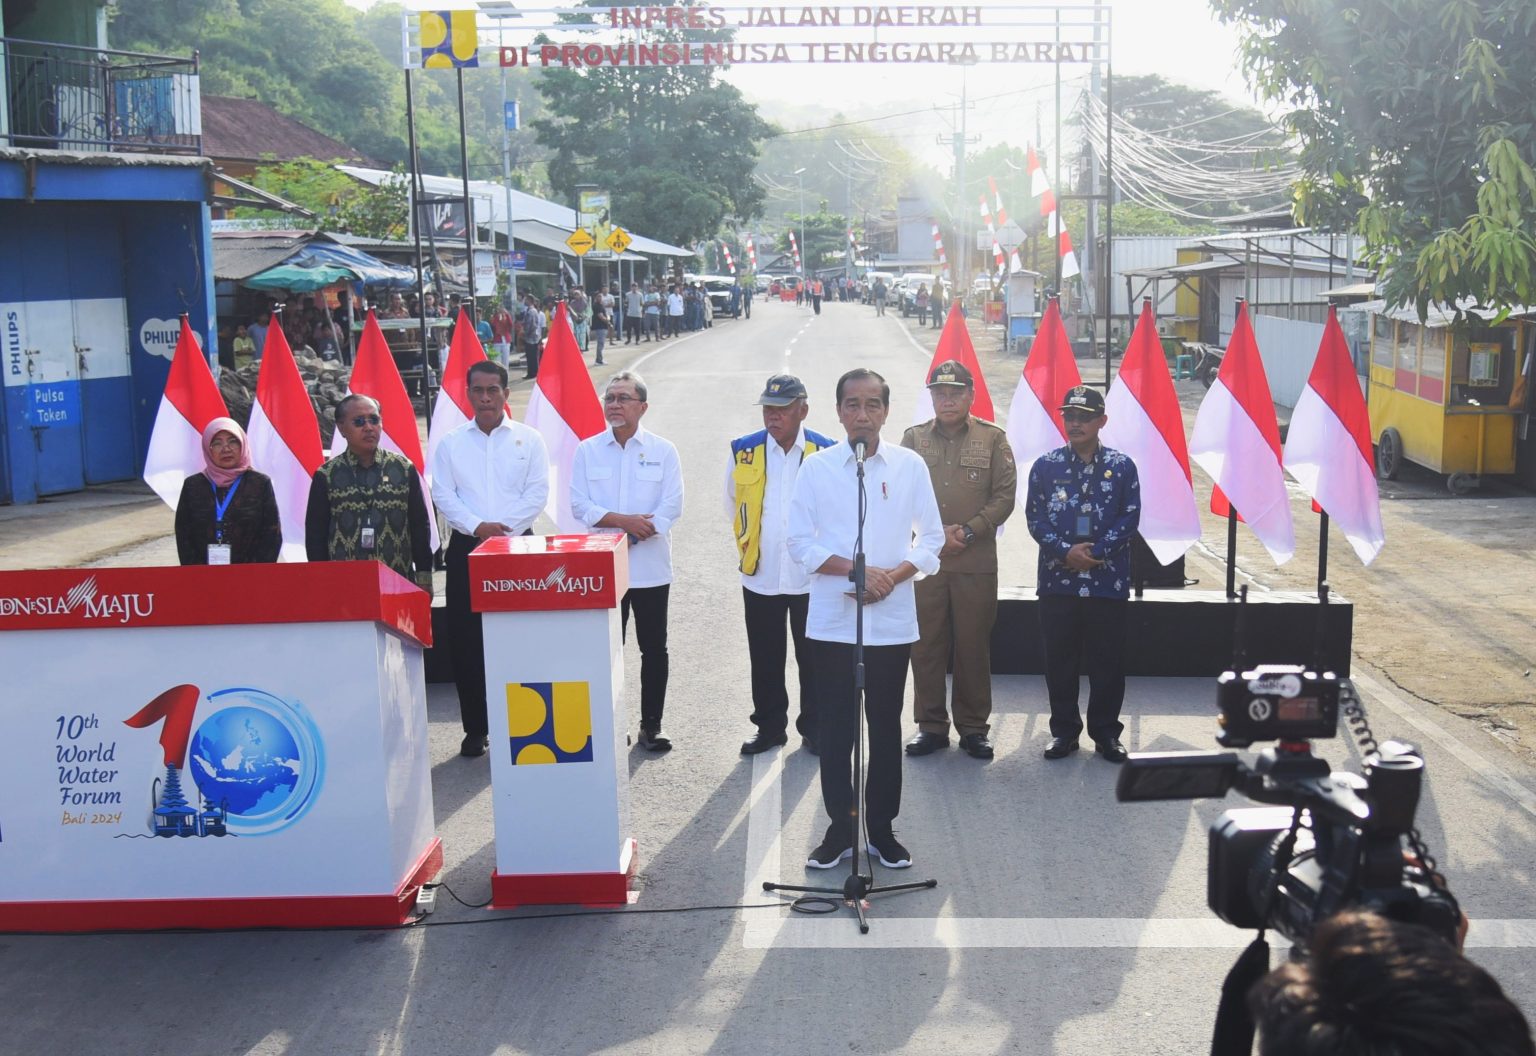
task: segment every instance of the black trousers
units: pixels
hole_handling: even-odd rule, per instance
[[[1087,733],[1095,743],[1119,738],[1124,728],[1119,719],[1125,691],[1124,652],[1128,610],[1128,600],[1042,594],[1039,603],[1045,674],[1051,710],[1050,729],[1053,737],[1076,738],[1084,727],[1078,704],[1080,671],[1087,671],[1090,688],[1087,716]]]
[[[466,735],[484,736],[488,733],[487,700],[484,660],[482,615],[471,610],[468,558],[480,541],[474,537],[454,530],[450,538],[446,555],[446,603],[450,652],[461,712],[461,721]]]
[[[537,376],[541,353],[541,342],[524,342],[524,348],[526,367],[525,378],[533,378]]]
[[[799,674],[799,714],[795,727],[802,736],[815,740],[818,736],[815,699],[812,690],[812,663],[805,635],[809,595],[765,595],[743,588],[745,618],[750,660],[753,709],[751,720],[761,734],[775,737],[787,733],[789,701],[785,680],[787,655],[786,616]]]
[[[659,586],[644,588],[629,588],[621,601],[621,633],[627,637],[627,627],[633,610],[641,659],[640,681],[641,685],[641,728],[657,733],[661,728],[669,669],[669,657],[667,647],[667,626],[670,583]]]
[[[643,336],[643,316],[625,316],[622,331],[622,339],[625,344],[639,343]]]
[[[865,710],[868,733],[868,764],[865,791],[865,819],[871,835],[888,834],[900,808],[902,785],[901,713],[910,655],[910,644],[865,647]],[[857,730],[854,645],[811,640],[819,722],[820,774],[824,804],[833,826],[847,826],[847,836],[855,838],[852,757]]]

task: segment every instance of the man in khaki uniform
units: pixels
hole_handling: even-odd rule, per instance
[[[962,749],[977,759],[992,759],[994,752],[988,737],[991,709],[990,640],[997,609],[998,573],[995,533],[1015,509],[1016,465],[1004,429],[969,414],[976,393],[970,370],[953,359],[935,366],[927,381],[936,417],[906,430],[901,443],[923,457],[929,469],[945,532],[940,571],[914,584],[920,637],[912,647],[915,718],[920,730],[906,745],[907,755],[925,755],[949,745],[950,716],[946,708],[946,670],[953,665],[953,722]]]

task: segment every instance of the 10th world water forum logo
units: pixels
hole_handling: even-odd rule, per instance
[[[589,762],[593,760],[592,728],[589,684],[585,682],[506,683],[507,712],[512,765]]]
[[[160,724],[165,773],[153,780],[149,825],[152,836],[259,836],[279,832],[294,824],[310,809],[323,784],[325,757],[317,725],[301,704],[253,687],[226,688],[206,695],[211,709],[193,730],[201,694],[197,686],[180,685],[161,694],[124,723],[138,729]],[[188,770],[193,788],[183,789],[183,770]]]

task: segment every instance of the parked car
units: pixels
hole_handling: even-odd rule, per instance
[[[730,292],[735,280],[731,275],[684,274],[684,281],[690,283],[698,282],[702,284],[710,300],[714,313],[719,317],[729,309]]]
[[[939,277],[925,273],[907,273],[900,277],[897,296],[901,315],[905,317],[916,312],[915,299],[918,289],[922,286],[926,286],[930,295],[939,283]]]
[[[872,290],[877,279],[883,281],[887,291],[888,304],[894,295],[892,289],[896,279],[895,273],[886,271],[871,270],[866,273],[863,282],[863,302],[867,304],[874,302]]]

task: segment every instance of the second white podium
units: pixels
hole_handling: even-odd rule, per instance
[[[635,839],[631,838],[619,604],[628,586],[628,547],[622,535],[504,537],[485,541],[469,558],[472,607],[483,614],[496,858],[491,904],[495,909],[534,904],[618,905],[626,903],[637,862]]]

